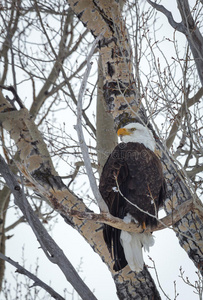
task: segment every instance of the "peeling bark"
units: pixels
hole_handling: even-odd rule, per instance
[[[67,209],[66,213],[71,216],[74,216],[81,220],[89,220],[93,222],[97,222],[102,224],[106,224],[118,229],[123,230],[130,232],[139,232],[139,233],[143,232],[143,228],[136,224],[131,222],[132,223],[125,223],[122,219],[115,217],[109,213],[102,213],[98,214],[90,212],[83,212],[73,209],[69,210]],[[190,200],[180,205],[169,214],[165,217],[161,219],[157,219],[158,223],[158,225],[154,228],[146,227],[145,232],[153,232],[169,228],[175,224],[180,220],[187,214],[190,212],[194,212],[194,206],[193,201]]]
[[[190,180],[185,177],[173,162],[170,158],[169,153],[162,151],[161,154],[161,158],[164,168],[165,176],[167,180],[167,199],[164,204],[164,207],[167,214],[171,214],[175,209],[178,205],[182,205],[188,201],[193,201],[194,210],[188,213],[174,225],[174,229],[178,231],[177,235],[179,242],[181,246],[187,253],[189,257],[195,265],[199,270],[202,275],[203,273],[203,208],[202,204],[193,191],[192,193],[192,188],[189,188]]]

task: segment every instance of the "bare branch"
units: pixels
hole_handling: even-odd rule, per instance
[[[150,0],[147,0],[148,3],[158,11],[162,12],[167,18],[169,22],[169,23],[174,29],[179,31],[183,33],[187,33],[186,32],[184,25],[181,23],[183,22],[179,23],[175,22],[175,19],[174,21],[173,16],[171,12],[167,10],[164,6],[156,3]]]
[[[81,85],[78,98],[77,113],[77,126],[75,126],[75,127],[77,131],[79,142],[81,149],[83,157],[89,180],[92,191],[101,211],[104,212],[108,212],[108,208],[106,204],[102,198],[98,189],[93,171],[92,170],[91,163],[88,152],[88,148],[85,142],[84,136],[83,133],[81,120],[82,118],[82,103],[83,95],[85,91],[87,80],[89,76],[91,68],[91,63],[90,61],[97,45],[99,40],[101,39],[103,34],[100,34],[95,40],[93,43],[92,47],[89,54],[87,58],[87,66]]]
[[[155,272],[156,278],[159,286],[161,290],[166,298],[166,299],[171,300],[171,298],[169,298],[163,289],[160,282],[158,274],[154,260],[150,257],[148,258],[152,261]]]
[[[107,213],[95,214],[96,213],[83,212],[72,209],[70,210],[66,210],[66,214],[67,213],[78,218],[78,219],[82,219],[89,220],[95,222],[106,224],[118,229],[130,232],[142,232],[143,228],[132,222],[127,224],[121,219],[113,216],[111,214]],[[194,207],[193,200],[189,200],[184,203],[180,205],[175,209],[174,209],[172,213],[161,219],[157,219],[158,223],[158,225],[157,226],[152,228],[150,227],[145,230],[146,232],[157,231],[162,230],[168,228],[173,225],[180,220],[190,211],[194,210]]]
[[[188,171],[187,170],[187,174],[190,178],[194,176],[199,173],[203,172],[203,166],[196,166],[198,167],[194,167],[192,170]]]
[[[5,232],[7,232],[13,229],[18,225],[24,222],[25,222],[25,218],[26,217],[22,216],[20,218],[6,228],[5,227]]]
[[[34,281],[34,284],[30,287],[38,286],[42,288],[48,293],[55,299],[59,300],[63,300],[65,299],[56,292],[48,285],[42,281],[36,276],[23,267],[17,262],[14,261],[10,258],[6,256],[2,253],[0,253],[0,259],[4,260],[10,264],[17,268],[17,272],[23,275],[25,275],[30,278],[30,279]]]
[[[188,108],[195,104],[195,103],[199,102],[201,98],[203,95],[203,88],[201,87],[197,93],[191,98],[187,99],[187,104],[184,102],[181,106],[177,114],[174,122],[170,132],[166,141],[166,145],[168,149],[170,148],[173,143],[173,142],[175,138],[182,120],[184,117],[186,113],[186,107]]]
[[[203,84],[203,77],[202,73],[203,65],[203,59],[202,55],[203,51],[203,38],[200,32],[193,19],[190,9],[189,5],[188,0],[177,0],[179,10],[182,18],[182,22],[180,23],[175,22],[172,15],[170,11],[169,11],[163,6],[153,2],[151,0],[147,0],[147,2],[157,10],[161,12],[167,17],[170,24],[174,29],[179,31],[183,33],[187,39],[189,45],[195,60],[196,66],[202,86]]]
[[[23,191],[19,185],[15,177],[6,164],[1,155],[0,158],[0,173],[1,173],[14,196],[16,205],[20,208],[27,220],[46,255],[51,262],[57,264],[67,279],[75,289],[82,298],[88,300],[96,300],[96,298],[89,289],[80,277],[60,248],[51,237],[46,230],[32,210],[32,208],[27,200]]]
[[[203,37],[196,23],[193,18],[188,1],[189,0],[177,0],[179,12],[180,12],[182,19],[182,21],[186,29],[185,36],[186,37],[192,53],[194,58],[200,81],[203,87],[203,71],[202,73],[203,65]]]

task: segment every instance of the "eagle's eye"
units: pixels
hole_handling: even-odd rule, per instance
[[[132,128],[130,129],[132,132],[136,130],[136,128]]]

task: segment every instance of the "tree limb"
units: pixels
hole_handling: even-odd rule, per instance
[[[188,171],[187,170],[187,174],[190,178],[194,176],[199,173],[203,172],[203,166],[196,166],[198,167],[194,167],[192,170]]]
[[[77,111],[77,126],[75,126],[76,130],[77,130],[78,138],[83,157],[90,184],[92,191],[100,209],[103,212],[108,212],[108,208],[106,204],[102,198],[97,185],[96,182],[94,174],[92,170],[90,158],[89,157],[87,145],[86,145],[83,133],[81,120],[82,118],[82,104],[83,94],[84,94],[87,82],[90,73],[91,67],[91,63],[90,61],[97,45],[103,34],[101,33],[95,40],[93,44],[89,54],[87,58],[87,66],[81,85],[78,98]]]
[[[19,207],[26,218],[42,248],[44,252],[48,258],[51,262],[57,264],[67,279],[75,289],[82,298],[88,300],[96,300],[96,298],[89,289],[80,277],[71,264],[63,252],[51,237],[46,230],[32,210],[32,208],[27,200],[23,191],[19,185],[15,177],[6,164],[1,155],[0,156],[0,172],[4,178],[6,182],[13,194],[15,199],[15,204]]]
[[[6,256],[2,253],[0,253],[0,259],[1,259],[7,262],[17,268],[16,272],[17,272],[28,277],[29,278],[34,281],[34,284],[30,287],[38,286],[42,288],[48,293],[55,299],[59,300],[63,300],[65,299],[56,292],[48,285],[42,281],[36,276],[23,267],[17,262],[16,262],[10,258]]]
[[[5,228],[5,232],[7,232],[13,229],[18,225],[24,222],[25,222],[25,218],[26,217],[22,216],[20,218],[13,223],[7,227]]]
[[[193,55],[196,65],[197,70],[199,75],[200,81],[203,87],[203,71],[202,73],[203,65],[203,37],[193,19],[190,9],[189,5],[188,0],[177,0],[179,10],[182,18],[182,22],[180,23],[175,22],[170,11],[169,11],[163,6],[151,1],[152,0],[147,0],[147,2],[157,10],[163,13],[168,19],[169,23],[174,29],[179,31],[183,33],[185,36],[187,40]]]
[[[80,219],[84,219],[109,225],[115,228],[126,231],[131,232],[142,232],[143,228],[132,222],[127,224],[121,219],[113,216],[111,214],[107,213],[95,214],[96,213],[83,212],[72,209],[70,210],[66,210],[65,208],[66,213],[67,213]],[[191,199],[180,205],[177,208],[173,209],[172,213],[166,216],[161,219],[158,219],[158,224],[157,226],[152,228],[150,227],[145,230],[146,232],[157,231],[162,230],[168,228],[173,225],[184,217],[189,211],[193,211],[195,209],[193,201],[193,199]],[[203,219],[203,210],[201,210],[202,216]]]
[[[156,3],[150,0],[147,0],[148,3],[158,11],[162,12],[167,18],[169,22],[169,23],[174,29],[179,31],[185,34],[186,32],[185,28],[182,22],[180,23],[175,22],[175,19],[174,21],[173,16],[171,12],[167,10],[164,6]]]
[[[118,138],[116,132],[114,128],[114,122],[113,118],[111,114],[107,112],[107,109],[103,93],[103,67],[101,61],[101,55],[99,55],[98,64],[98,80],[97,87],[96,120],[96,137],[97,147],[98,169],[99,175],[100,175],[108,157],[118,143]]]
[[[177,113],[173,124],[167,139],[166,141],[166,145],[168,149],[171,147],[175,138],[182,120],[184,117],[186,113],[186,105],[188,109],[191,106],[200,101],[200,100],[203,95],[203,87],[201,87],[197,93],[191,98],[187,99],[187,103],[184,102],[179,109],[178,113]]]
[[[182,18],[182,21],[186,29],[185,36],[186,37],[192,53],[194,58],[197,70],[200,80],[202,86],[203,88],[203,71],[202,73],[203,67],[203,37],[199,29],[192,16],[188,0],[177,0],[178,6],[179,11]]]
[[[135,293],[141,297],[140,299],[142,299],[149,296],[156,295],[156,300],[160,299],[160,297],[153,280],[147,268],[146,268],[137,276],[135,272],[130,272],[129,265],[119,274],[113,271],[113,262],[103,238],[102,228],[100,224],[86,220],[80,220],[77,218],[64,214],[64,206],[70,208],[76,208],[81,211],[89,211],[87,207],[84,205],[83,201],[70,192],[66,185],[62,181],[55,169],[53,168],[50,156],[47,156],[47,151],[46,146],[32,119],[27,112],[23,109],[19,111],[13,111],[13,108],[9,102],[5,99],[0,90],[0,117],[2,117],[2,126],[9,132],[12,139],[14,140],[20,154],[20,158],[21,160],[18,165],[23,174],[30,183],[30,187],[47,199],[48,202],[52,205],[55,210],[60,211],[62,216],[66,222],[78,231],[85,239],[97,254],[99,254],[102,259],[107,265],[112,274],[117,288],[118,294],[122,293],[129,294],[129,285],[126,286],[126,282],[130,282],[130,287],[131,291],[129,297],[125,299],[130,299],[131,295]],[[46,254],[51,258],[50,257],[49,253]],[[55,260],[53,256],[52,261]]]

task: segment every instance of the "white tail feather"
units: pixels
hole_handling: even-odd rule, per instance
[[[138,272],[142,271],[144,263],[143,258],[142,247],[144,247],[144,251],[145,250],[149,251],[149,247],[153,246],[154,242],[154,239],[151,233],[130,233],[125,231],[121,231],[120,239],[124,250],[126,260],[127,260],[128,264],[132,271],[134,271]],[[123,218],[124,222],[128,223],[135,219],[133,218],[132,218],[129,214]]]

